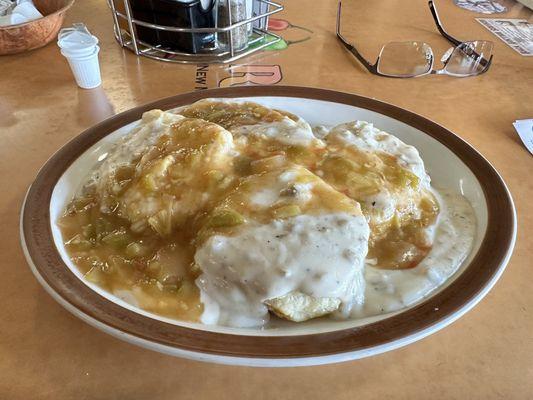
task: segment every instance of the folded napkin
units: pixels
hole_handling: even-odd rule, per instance
[[[0,26],[6,26],[19,24],[24,23],[29,21],[24,15],[17,13],[12,13],[4,16],[0,16]]]
[[[11,0],[0,0],[0,16],[4,16],[11,13],[13,8],[16,6],[16,2],[15,2]]]
[[[518,120],[513,123],[516,130],[522,141],[531,154],[533,154],[533,119],[527,119],[523,120]]]

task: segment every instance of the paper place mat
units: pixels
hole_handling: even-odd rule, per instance
[[[477,0],[454,0],[454,2],[457,6],[473,12],[487,14],[502,13],[507,11],[506,7],[497,1]]]
[[[533,155],[533,119],[527,119],[523,120],[518,120],[513,123],[516,130],[522,141],[531,154]]]
[[[509,19],[487,18],[476,18],[476,20],[482,24],[486,28],[501,39],[504,42],[520,54],[524,56],[533,56],[533,25],[524,19]]]

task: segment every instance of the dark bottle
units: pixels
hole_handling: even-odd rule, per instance
[[[216,16],[215,0],[130,0],[133,15],[135,19],[154,24],[172,27],[185,28],[214,28]],[[208,51],[215,47],[215,33],[192,33],[165,31],[136,25],[136,31],[139,40],[152,46],[156,46],[166,49],[180,52],[197,54]]]

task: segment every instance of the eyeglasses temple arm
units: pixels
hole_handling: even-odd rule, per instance
[[[431,12],[437,28],[443,37],[444,37],[450,42],[456,46],[460,45],[462,42],[458,40],[446,32],[441,23],[435,6],[433,1],[429,0],[428,3]]]
[[[480,60],[480,64],[484,67],[482,71],[479,73],[481,74],[487,71],[489,68],[491,64],[493,59],[493,55],[492,54],[488,60],[484,59],[486,58],[481,58]]]
[[[428,0],[428,4],[436,25],[440,33],[449,41],[456,46],[459,46],[462,42],[453,37],[446,32],[443,27],[441,23],[435,6],[433,0]],[[481,73],[485,72],[488,68],[492,62],[492,54],[489,60],[482,58],[480,60],[480,64],[485,68]],[[474,53],[477,57],[481,56],[475,52]]]
[[[336,34],[338,38],[347,50],[355,56],[364,66],[367,70],[371,72],[375,72],[375,65],[370,64],[357,50],[354,46],[347,41],[340,32],[341,8],[341,1],[339,1],[338,6],[337,18],[336,23]]]

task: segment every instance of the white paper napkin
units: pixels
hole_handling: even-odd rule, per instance
[[[523,143],[533,156],[533,119],[526,119],[524,120],[518,120],[513,123],[514,126]]]
[[[0,26],[7,26],[19,24],[24,23],[30,21],[24,15],[17,13],[12,13],[4,16],[0,16]]]
[[[43,16],[34,5],[32,0],[17,0],[15,7],[8,9],[6,15],[0,15],[0,26],[6,26],[19,24],[42,18]]]
[[[32,0],[19,0],[16,7],[13,9],[13,13],[17,13],[22,15],[29,20],[33,20],[44,17],[43,16],[34,5]]]

